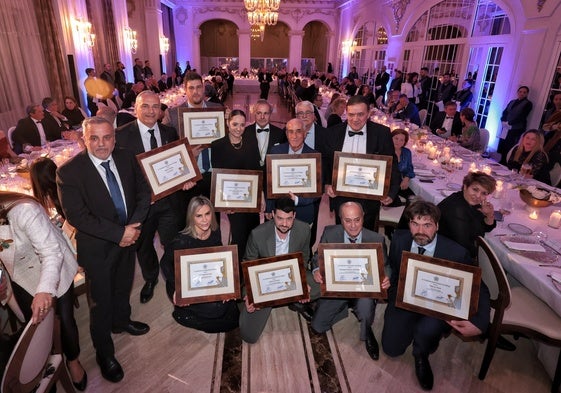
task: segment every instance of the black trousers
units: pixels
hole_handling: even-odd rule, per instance
[[[56,314],[59,316],[61,324],[61,342],[63,351],[68,361],[76,360],[80,353],[78,328],[74,316],[74,287],[72,284],[69,289],[62,296],[56,300]],[[15,298],[23,313],[26,321],[31,320],[32,314],[31,305],[33,300],[33,296],[15,282],[12,282],[12,287]]]

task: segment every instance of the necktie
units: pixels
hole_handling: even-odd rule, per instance
[[[356,243],[357,239],[355,238],[353,238],[349,237],[348,239],[350,243],[354,243],[352,244]]]
[[[425,255],[423,254],[427,251],[426,250],[424,247],[420,247],[419,245],[418,250],[418,254],[423,255]]]
[[[150,134],[150,146],[151,150],[157,148],[158,146],[157,141],[154,134],[154,129],[149,129],[148,131]]]
[[[202,159],[202,163],[203,171],[206,172],[210,169],[210,165],[209,148],[205,149],[201,152],[202,156],[201,161]]]
[[[121,225],[125,225],[127,219],[126,210],[122,195],[116,178],[113,172],[110,168],[110,160],[100,163],[106,172],[106,176],[111,198],[116,209],[119,217],[119,221]]]
[[[266,129],[257,129],[257,133],[265,132],[269,132],[269,128],[264,128]]]
[[[356,135],[364,135],[364,132],[362,131],[354,132],[352,131],[348,131],[349,138],[350,137],[352,137]]]

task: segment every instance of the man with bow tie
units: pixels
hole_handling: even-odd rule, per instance
[[[272,147],[279,144],[287,142],[286,135],[282,129],[271,124],[270,123],[272,108],[266,99],[260,99],[255,103],[253,112],[255,119],[255,123],[248,125],[245,129],[244,133],[247,135],[255,135],[258,145],[260,156],[260,164],[262,168],[264,168],[265,162],[265,157]]]
[[[13,149],[16,154],[22,153],[27,144],[32,148],[39,149],[49,141],[60,139],[61,136],[60,131],[52,133],[50,129],[43,126],[42,122],[45,117],[44,109],[41,105],[35,104],[31,104],[26,109],[27,117],[19,120],[15,129],[12,135],[13,145]]]
[[[457,105],[455,102],[451,101],[446,103],[443,112],[439,112],[435,115],[434,115],[430,124],[430,128],[435,134],[444,138],[448,138],[451,136],[459,136],[462,132],[462,123],[460,119],[460,116],[457,110]]]
[[[360,203],[364,210],[364,227],[372,230],[379,214],[380,202],[385,205],[390,205],[399,192],[400,178],[391,133],[389,127],[368,120],[369,112],[369,106],[364,96],[353,96],[346,103],[347,121],[329,128],[325,138],[324,151],[324,165],[323,170],[325,185],[325,191],[332,200],[332,207],[335,211],[339,211],[339,206],[345,202],[351,200]],[[373,154],[391,156],[393,163],[387,170],[391,170],[391,176],[389,193],[380,201],[358,198],[338,197],[334,191],[332,184],[332,173],[335,150],[348,153]],[[340,218],[337,216],[337,224],[340,224]]]

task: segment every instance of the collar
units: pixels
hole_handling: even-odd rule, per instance
[[[112,157],[112,153],[107,159],[103,160],[99,159],[89,152],[87,152],[88,155],[91,160],[96,168],[102,164],[100,163],[110,160],[115,166],[115,163]]]
[[[417,253],[418,250],[417,247],[424,247],[426,251],[424,255],[433,257],[437,243],[438,235],[438,233],[433,240],[428,244],[424,246],[420,246],[413,240],[412,239],[411,252]]]
[[[355,243],[362,243],[362,236],[363,232],[361,229],[361,231],[355,238]],[[345,231],[344,232],[344,243],[351,243],[349,234]]]

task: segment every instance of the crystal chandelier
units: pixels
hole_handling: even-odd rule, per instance
[[[248,19],[250,25],[276,25],[278,18],[278,11],[280,3],[280,0],[244,0],[244,5],[247,11]]]

